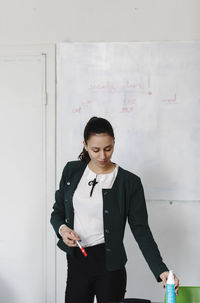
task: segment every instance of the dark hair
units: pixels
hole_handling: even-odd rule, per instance
[[[84,130],[84,139],[86,143],[92,134],[93,135],[103,133],[105,133],[115,139],[113,129],[109,121],[103,118],[97,117],[95,116],[91,118],[90,119],[87,123]],[[83,161],[89,161],[90,159],[89,155],[85,148],[83,146],[83,149],[81,153],[79,154],[78,158]]]

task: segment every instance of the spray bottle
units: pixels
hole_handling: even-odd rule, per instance
[[[170,269],[167,281],[167,285],[166,292],[167,299],[166,303],[175,303],[176,301],[175,285],[175,281],[174,276],[172,271]]]

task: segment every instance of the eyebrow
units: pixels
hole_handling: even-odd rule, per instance
[[[113,147],[112,146],[112,144],[109,145],[103,148]],[[99,147],[91,146],[91,148],[99,149]]]

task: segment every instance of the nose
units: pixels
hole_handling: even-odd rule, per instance
[[[105,160],[105,152],[103,150],[100,154],[100,158],[101,160]]]

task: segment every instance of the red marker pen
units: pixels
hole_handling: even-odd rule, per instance
[[[80,249],[85,257],[87,257],[87,254],[84,248],[83,248],[78,240],[75,240]]]
[[[75,240],[76,243],[85,257],[87,257],[87,254],[84,248],[83,248],[78,240]],[[75,234],[74,236],[73,232],[70,233],[75,237]]]

